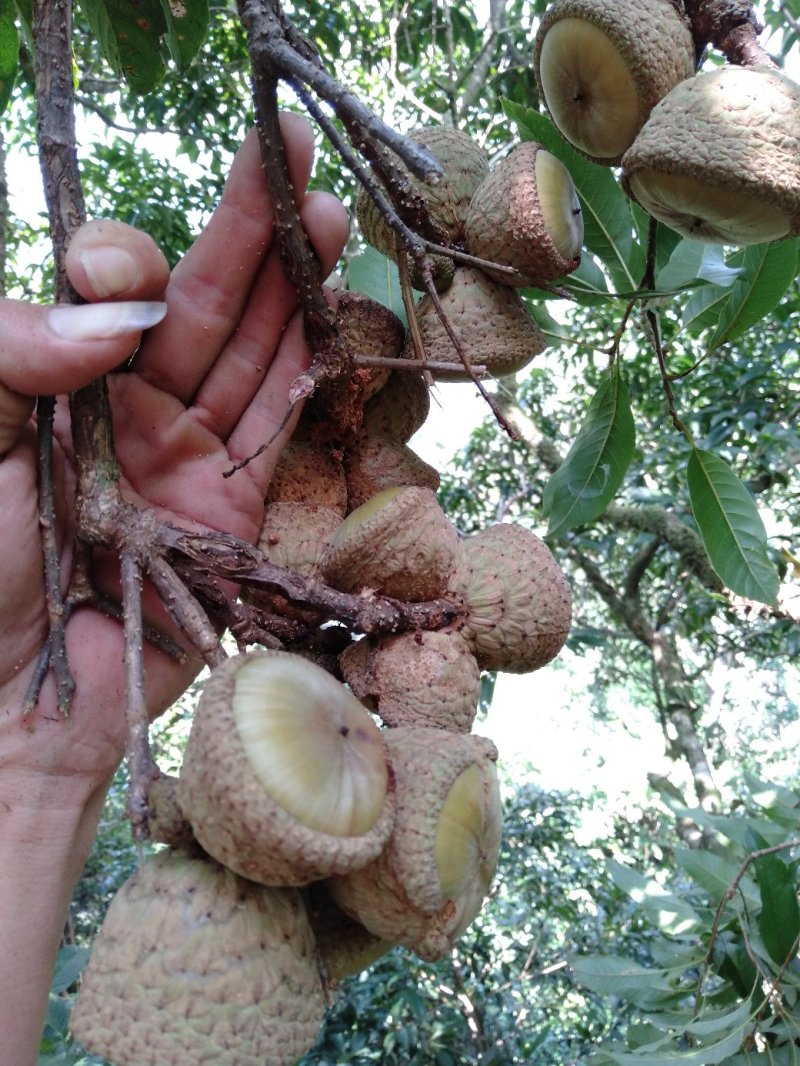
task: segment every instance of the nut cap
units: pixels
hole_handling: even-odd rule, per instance
[[[425,959],[434,960],[444,956],[478,912],[492,880],[499,853],[502,817],[496,770],[497,751],[491,741],[473,734],[461,735],[424,727],[402,727],[388,730],[386,737],[397,785],[397,820],[390,840],[378,859],[352,874],[331,879],[330,890],[336,902],[376,936],[404,944]]]
[[[681,83],[661,101],[623,159],[623,185],[652,215],[680,233],[695,239],[741,246],[772,241],[800,233],[800,87],[784,74],[771,68],[727,66]]]
[[[470,199],[489,169],[488,155],[465,132],[444,126],[419,128],[408,135],[411,141],[426,148],[442,165],[445,174],[436,185],[428,185],[410,174],[408,178],[414,191],[425,198],[433,220],[443,228],[451,243],[457,244],[463,241],[465,216]],[[357,199],[356,212],[365,240],[392,260],[396,260],[396,247],[394,233],[386,224],[368,193],[362,188]]]
[[[582,212],[571,176],[562,162],[535,142],[527,142],[518,146],[499,162],[473,196],[466,219],[466,246],[471,255],[515,268],[518,278],[483,268],[490,277],[504,285],[529,286],[546,283],[568,274],[578,266],[583,238]]]
[[[269,885],[301,885],[367,862],[378,853],[391,832],[393,804],[383,736],[370,715],[348,690],[322,668],[296,655],[280,652],[253,652],[231,658],[213,671],[204,688],[194,716],[181,771],[178,800],[200,844],[212,856],[242,876]]]
[[[515,523],[500,523],[488,527],[463,541],[463,564],[450,580],[453,592],[463,597],[467,610],[466,620],[459,627],[482,669],[521,673],[536,670],[554,658],[566,642],[571,622],[571,592],[567,580],[544,542],[530,531]]]
[[[238,1066],[290,1066],[314,1044],[326,1007],[315,956],[314,939],[301,897],[296,890],[266,888],[243,879],[206,858],[194,858],[180,851],[166,850],[149,859],[122,887],[112,902],[95,943],[71,1020],[72,1035],[86,1048],[120,1066],[163,1066],[167,1063],[234,1063]]]
[[[476,715],[480,696],[480,669],[466,641],[458,632],[425,631],[418,633],[407,633],[375,639],[365,638],[349,646],[339,657],[343,678],[359,699],[376,712],[388,727],[420,725],[461,733],[469,733]]]
[[[517,292],[492,280],[482,271],[466,267],[458,267],[452,285],[439,299],[453,329],[459,334],[468,361],[471,365],[484,366],[492,376],[500,377],[520,371],[545,349],[547,341]],[[415,313],[427,359],[437,362],[449,364],[453,370],[433,370],[433,376],[439,380],[470,381],[469,376],[430,298],[427,294],[416,304]],[[406,345],[409,351],[411,341],[407,340]]]
[[[534,69],[542,98],[561,134],[581,153],[601,164],[617,165],[657,102],[682,80],[692,76],[695,68],[694,44],[688,24],[670,0],[555,0],[541,21],[534,45]]]
[[[457,532],[440,507],[433,490],[412,486],[384,490],[350,513],[334,533],[322,564],[322,572],[327,582],[342,591],[370,590],[409,602],[433,600],[443,593],[457,560],[460,546]]]

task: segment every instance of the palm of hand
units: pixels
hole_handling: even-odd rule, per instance
[[[131,372],[109,378],[116,448],[122,474],[121,488],[124,499],[154,508],[159,519],[186,528],[226,531],[252,542],[258,537],[265,492],[275,461],[291,430],[293,419],[263,454],[231,478],[222,477],[234,462],[251,455],[278,429],[286,413],[289,382],[309,363],[293,289],[286,282],[272,238],[273,224],[265,199],[257,145],[251,136],[238,155],[223,200],[212,221],[173,274],[166,295],[167,319],[146,336]],[[36,710],[26,721],[9,709],[0,723],[0,761],[28,772],[107,778],[117,765],[124,743],[125,678],[121,624],[93,608],[79,608],[67,623],[67,651],[77,687],[69,721],[58,714],[53,679],[47,678]],[[35,431],[31,425],[0,465],[0,491],[7,503],[0,520],[6,526],[0,572],[0,684],[5,708],[19,708],[47,628],[36,500]],[[326,272],[332,268],[346,236],[346,220],[340,206],[327,196],[310,193],[301,204],[301,215]],[[183,691],[201,664],[195,655],[183,666],[146,644],[147,705],[157,714]],[[72,499],[74,476],[65,402],[59,402],[56,423],[56,496],[60,501]],[[297,189],[307,185],[312,145],[303,127],[290,124],[287,147]],[[72,521],[68,505],[61,506],[59,535],[65,587],[70,575]],[[116,560],[99,559],[95,573],[101,587],[116,587]],[[145,612],[168,628],[152,589],[144,589]],[[137,298],[159,298],[145,286]]]

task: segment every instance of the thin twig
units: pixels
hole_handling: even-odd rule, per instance
[[[792,839],[779,844],[767,847],[750,853],[743,862],[734,878],[724,893],[717,907],[715,912],[706,953],[701,963],[695,996],[693,1013],[694,1017],[698,1017],[701,1007],[702,989],[710,967],[714,948],[724,910],[727,905],[739,890],[740,883],[752,863],[765,856],[791,848],[800,848],[800,839]]]
[[[150,812],[147,795],[150,783],[159,776],[159,770],[151,751],[149,741],[149,716],[145,691],[145,679],[142,644],[142,619],[141,604],[142,574],[140,562],[132,552],[123,552],[120,557],[124,620],[126,687],[127,760],[129,775],[127,810],[135,840],[143,840],[149,838],[148,823]]]

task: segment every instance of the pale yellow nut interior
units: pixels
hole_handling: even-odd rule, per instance
[[[363,524],[366,520],[370,519],[402,492],[408,486],[397,486],[382,490],[355,509],[345,518],[335,532],[332,542],[332,546],[337,547],[346,541],[349,536]]]
[[[502,815],[494,765],[486,768],[486,780],[479,764],[474,763],[460,773],[449,790],[441,810],[437,825],[435,848],[435,860],[442,894],[445,898],[457,900],[475,884],[481,899],[487,892],[494,873],[499,852]]]
[[[578,18],[565,18],[555,22],[545,33],[540,52],[539,75],[547,107],[555,124],[569,142],[588,155],[600,159],[619,158],[632,143],[643,122],[636,85],[624,59],[609,36],[595,25]]]
[[[713,185],[693,177],[664,173],[651,168],[642,168],[629,175],[630,187],[638,202],[653,216],[683,235],[700,241],[741,246],[778,240],[790,234],[790,222],[786,212],[777,206],[739,190]]]
[[[535,156],[535,174],[541,214],[555,248],[564,259],[571,260],[578,255],[582,247],[584,230],[582,212],[573,181],[568,169],[560,160],[544,149],[540,149]]]
[[[251,769],[270,797],[307,828],[335,836],[356,836],[368,832],[378,820],[384,805],[388,782],[388,771],[380,729],[352,694],[322,669],[299,658],[279,656],[254,659],[237,671],[233,701],[234,719]]]

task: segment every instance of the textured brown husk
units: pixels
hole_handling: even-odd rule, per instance
[[[492,280],[480,270],[459,266],[452,285],[440,298],[443,310],[461,340],[467,360],[471,365],[484,366],[491,376],[500,377],[520,371],[547,347],[545,337],[516,291]],[[432,375],[439,380],[470,381],[469,376],[429,297],[425,295],[416,306],[415,313],[427,359],[452,365],[452,370],[435,370]]]
[[[321,565],[322,572],[327,582],[342,591],[370,590],[409,602],[421,602],[435,599],[442,594],[459,557],[460,542],[457,532],[440,507],[432,489],[410,486],[382,492],[351,513],[334,534]]]
[[[469,733],[477,712],[480,695],[480,668],[462,635],[454,632],[427,631],[373,639],[365,638],[346,648],[339,658],[343,678],[359,699],[376,712],[387,726],[422,725],[459,733]]]
[[[272,800],[251,768],[234,720],[233,699],[237,670],[252,659],[289,655],[282,652],[253,652],[231,658],[213,671],[205,686],[195,712],[181,770],[178,800],[201,846],[216,859],[244,877],[267,885],[300,886],[366,863],[380,851],[389,836],[394,816],[394,800],[390,785],[381,815],[369,831],[358,836],[337,836],[309,828]],[[308,670],[324,671],[308,661]]]
[[[120,1066],[167,1066],[290,1066],[314,1044],[326,1005],[315,956],[314,939],[302,899],[296,890],[269,889],[243,879],[211,861],[168,849],[151,858],[117,892],[96,939],[71,1020],[72,1035],[89,1050]]]
[[[566,641],[571,621],[571,592],[567,580],[544,542],[530,531],[514,523],[503,523],[490,526],[463,541],[464,563],[451,580],[451,589],[464,599],[468,615],[458,628],[472,649],[482,669],[522,673],[538,669],[556,656]]]
[[[600,28],[612,39],[623,58],[637,86],[640,104],[639,129],[644,124],[655,105],[677,84],[693,75],[695,67],[695,48],[688,22],[671,0],[555,0],[542,18],[534,44],[533,64],[541,99],[546,104],[538,72],[542,43],[549,28],[558,20],[568,18],[585,19]],[[610,166],[620,164],[621,157],[599,158],[580,152],[599,163]]]

